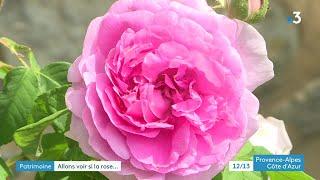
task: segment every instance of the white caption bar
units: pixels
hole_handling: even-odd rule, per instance
[[[121,161],[54,161],[54,171],[121,171]]]
[[[229,164],[229,171],[253,171],[253,161],[230,161]]]

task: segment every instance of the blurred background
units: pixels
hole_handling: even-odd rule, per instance
[[[316,179],[320,179],[320,165],[319,161],[320,143],[320,31],[320,13],[319,9],[320,5],[320,0],[301,0],[297,1],[287,0],[271,0],[270,10],[264,21],[255,25],[267,42],[268,53],[275,66],[275,78],[255,91],[261,103],[260,113],[266,117],[272,116],[285,121],[288,132],[294,146],[292,153],[305,155],[305,170]],[[104,14],[113,1],[107,0],[6,0],[0,14],[0,36],[6,36],[18,42],[32,47],[40,63],[44,65],[52,61],[65,60],[72,62],[81,52],[83,39],[88,25],[93,18]],[[298,25],[288,23],[287,17],[292,15],[293,11],[301,11],[302,22]],[[18,64],[6,49],[0,49],[0,59],[10,64]],[[2,153],[4,158],[16,153],[13,145],[9,145]],[[21,179],[28,179],[25,175]],[[7,149],[12,147],[12,151]]]

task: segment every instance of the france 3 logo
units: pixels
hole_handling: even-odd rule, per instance
[[[291,14],[293,14],[293,16],[288,16],[287,18],[288,24],[300,24],[302,20],[301,13],[300,11],[295,11]]]

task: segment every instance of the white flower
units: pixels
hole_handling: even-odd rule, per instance
[[[255,146],[263,146],[273,154],[290,154],[290,152],[292,148],[292,144],[288,135],[283,121],[272,117],[269,117],[265,119],[263,116],[259,115],[258,120],[259,127],[258,131],[248,140]]]

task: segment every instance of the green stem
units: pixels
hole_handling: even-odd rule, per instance
[[[10,158],[5,162],[10,169],[13,165],[14,165],[17,160],[20,160],[24,158],[25,156],[22,154],[20,154],[15,156],[11,158]]]
[[[13,66],[8,64],[3,61],[0,61],[0,68],[4,67],[5,68],[10,69],[10,70],[14,68]]]
[[[20,62],[22,64],[26,67],[28,68],[29,67],[27,63],[21,58],[18,57],[18,59]]]

